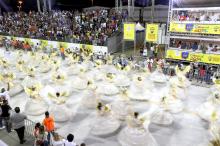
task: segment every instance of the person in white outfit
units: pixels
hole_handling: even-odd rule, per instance
[[[7,100],[9,104],[10,102],[10,98],[9,91],[5,90],[5,88],[3,88],[1,89],[0,98],[2,95],[5,99],[6,100]]]
[[[76,146],[76,143],[72,140],[74,140],[74,135],[70,134],[67,136],[67,140],[64,141],[64,146]]]
[[[63,140],[59,137],[58,133],[54,133],[53,139],[52,142],[52,146],[64,146],[64,144],[65,140]]]

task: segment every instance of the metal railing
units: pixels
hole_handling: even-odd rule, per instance
[[[25,133],[29,136],[33,136],[33,135],[35,128],[35,122],[32,121],[28,119],[26,119],[25,122]]]
[[[33,121],[29,119],[25,119],[24,121],[25,127],[25,134],[24,132],[25,136],[25,139],[30,142],[33,142],[33,144],[35,140],[34,133],[36,123]],[[17,134],[16,135],[15,131],[13,131],[9,133],[9,136],[13,137],[15,140],[19,141]],[[60,138],[64,139],[64,137],[59,135]],[[12,111],[12,114],[16,112]]]

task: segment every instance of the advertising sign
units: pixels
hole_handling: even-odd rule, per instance
[[[220,64],[220,55],[218,54],[206,54],[193,52],[189,52],[176,50],[167,50],[166,57],[168,59],[180,60],[184,60],[192,62],[201,62],[211,64]]]
[[[135,24],[129,23],[124,23],[124,40],[130,40],[134,41],[135,39]]]
[[[159,28],[158,24],[147,24],[146,27],[147,25],[146,30],[146,41],[149,42],[157,42],[158,40],[158,32]]]
[[[193,33],[208,34],[212,34],[219,35],[220,33],[220,24],[197,24],[187,23],[189,24],[181,23],[177,23],[171,22],[170,25],[170,32],[185,33]]]

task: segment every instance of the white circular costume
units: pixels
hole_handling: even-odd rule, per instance
[[[111,103],[111,107],[113,115],[118,119],[121,120],[125,120],[127,116],[131,111],[131,107],[129,101],[129,99],[126,94],[121,94],[115,97],[116,99],[115,101]]]
[[[159,66],[151,75],[151,77],[150,77],[153,82],[158,83],[166,83],[167,79],[165,75],[163,73],[161,68],[160,70]]]
[[[83,72],[86,72],[87,71],[87,67],[81,64],[76,63],[74,64],[73,64],[66,69],[67,75],[73,76],[71,75],[77,75]]]
[[[187,66],[184,70],[180,70],[178,66],[177,65],[175,69],[176,73],[176,77],[173,77],[171,80],[171,82],[175,84],[177,86],[181,88],[187,88],[191,85],[190,81],[186,78],[186,73],[190,71],[190,66]]]
[[[50,87],[52,86],[46,86],[46,87],[42,89],[40,93],[43,98],[44,96],[44,99],[49,105],[50,106],[49,111],[55,118],[55,122],[65,122],[69,120],[70,120],[71,115],[72,115],[70,110],[66,107],[65,103],[68,98],[70,94],[70,91],[66,88],[62,86]]]
[[[211,91],[212,93],[215,92],[220,92],[220,79],[213,78],[214,85],[211,87]]]
[[[182,88],[178,86],[172,81],[171,80],[169,85],[168,83],[167,89],[169,92],[169,94],[178,99],[184,100],[185,99],[188,97],[188,90],[186,88]]]
[[[154,97],[153,90],[153,85],[148,82],[147,82],[144,80],[145,78],[139,76],[137,77],[136,77],[130,87],[127,92],[128,96],[131,100],[143,101],[147,101],[152,98]]]
[[[48,103],[47,105],[46,102],[42,100],[39,100],[30,98],[25,105],[25,114],[32,116],[36,116],[43,115],[47,110],[48,112],[49,105],[48,107]]]
[[[165,110],[167,109],[160,108],[158,109],[152,113],[151,118],[152,123],[160,125],[165,125],[167,126],[172,124],[173,122],[173,118],[172,114],[171,114],[167,111]]]
[[[110,112],[111,111],[105,111],[105,109],[101,109],[103,110],[101,112],[100,110],[96,117],[95,121],[92,123],[91,124],[92,128],[91,126],[91,132],[93,135],[100,136],[108,136],[116,132],[120,127],[120,122],[114,118],[112,116]]]
[[[36,70],[40,73],[48,73],[51,69],[50,65],[48,64],[50,63],[45,62],[41,62],[39,65],[38,69]]]
[[[109,83],[101,83],[103,84],[99,84],[98,87],[97,92],[101,94],[103,94],[107,96],[111,96],[115,95],[119,93],[119,89],[113,84]]]
[[[171,113],[176,114],[182,111],[183,111],[184,107],[182,101],[178,99],[171,98],[167,97],[169,98],[165,99],[166,109],[168,111]]]
[[[74,77],[73,81],[71,86],[75,89],[78,90],[85,90],[88,86],[88,80],[86,78],[80,77]]]
[[[9,95],[12,97],[17,95],[22,92],[23,92],[24,89],[23,89],[22,85],[18,84],[20,83],[15,82],[13,86],[11,87],[9,91]]]
[[[121,87],[129,87],[131,83],[130,79],[126,76],[122,74],[119,74],[121,75],[117,75],[114,79],[114,82],[116,86]]]
[[[120,132],[118,136],[118,140],[121,145],[122,146],[156,146],[158,145],[156,141],[149,131],[148,128],[149,123],[146,123],[144,127],[142,121],[139,120],[141,119],[137,119],[133,117],[130,117],[128,122],[128,126],[127,126]]]
[[[31,80],[31,78],[26,78],[26,82],[24,82],[24,88],[27,95],[30,96],[30,97],[25,106],[25,113],[28,115],[34,116],[38,116],[43,114],[47,111],[49,106],[48,105],[43,99],[41,95],[40,96],[40,91],[42,87],[41,83],[36,80]]]
[[[210,121],[213,113],[217,112],[219,118],[220,114],[219,115],[220,111],[220,96],[219,92],[216,92],[214,93],[208,98],[206,102],[205,102],[197,108],[197,112],[201,118],[207,121]]]
[[[89,109],[94,109],[95,108],[97,104],[97,100],[98,96],[96,92],[97,91],[91,90],[87,90],[83,92],[83,96],[81,102],[82,106],[83,106]]]
[[[101,81],[105,79],[105,75],[100,69],[94,68],[94,69],[86,73],[87,78],[90,79],[94,80],[95,81]]]

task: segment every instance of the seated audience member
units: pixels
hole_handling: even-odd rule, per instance
[[[196,14],[195,17],[195,21],[200,21],[200,14]]]
[[[181,49],[186,49],[187,47],[187,46],[186,42],[183,42],[181,46]]]
[[[198,50],[198,43],[196,41],[192,46],[192,50],[194,51]]]
[[[202,45],[201,43],[201,48],[199,49],[201,49],[203,54],[205,54],[207,50],[208,50],[206,45],[203,43]]]
[[[181,21],[185,21],[186,20],[186,16],[184,12],[182,12],[179,17],[180,22]]]
[[[208,52],[211,52],[213,49],[213,44],[209,44],[208,47]]]
[[[219,17],[219,14],[217,13],[212,13],[210,17],[209,15],[210,21],[214,21],[214,22],[218,21]]]
[[[67,136],[67,140],[64,141],[64,145],[67,146],[76,146],[76,143],[74,141],[74,135],[70,134]]]
[[[207,21],[207,15],[205,13],[201,13],[200,15],[200,19],[198,20],[203,21]]]
[[[177,48],[180,49],[181,49],[182,43],[182,41],[179,41],[177,45]]]
[[[213,52],[217,52],[218,50],[218,46],[216,44],[212,50]]]

